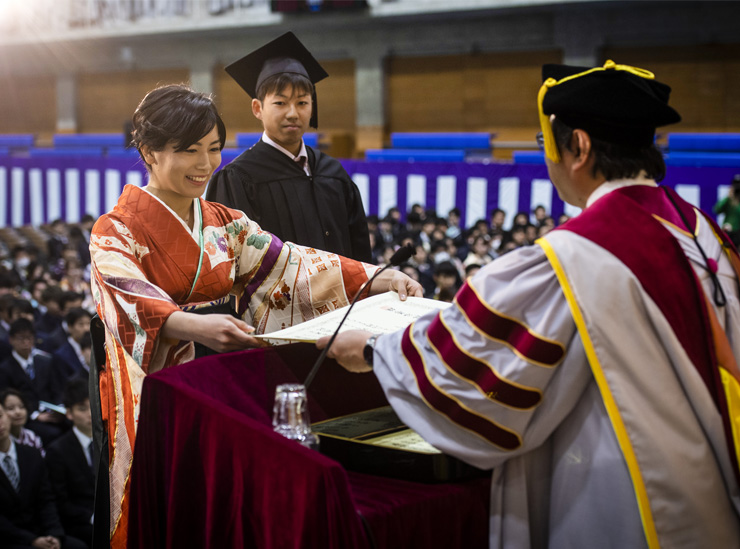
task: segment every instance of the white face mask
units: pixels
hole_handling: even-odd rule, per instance
[[[450,256],[448,252],[444,251],[440,252],[437,252],[434,256],[433,258],[435,263],[439,263],[445,261],[450,260]]]
[[[30,258],[26,257],[22,257],[14,261],[17,268],[23,269],[27,268],[31,262]]]

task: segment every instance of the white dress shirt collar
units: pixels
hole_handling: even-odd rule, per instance
[[[89,365],[85,357],[82,352],[81,346],[69,335],[68,341],[71,346],[75,352],[78,359],[82,365],[85,370],[89,371]]]
[[[83,433],[74,425],[72,429],[82,448],[87,460],[89,465],[91,464],[90,460],[91,460],[88,450],[89,447],[92,442],[92,438],[88,436]]]
[[[18,461],[17,456],[16,446],[12,438],[10,440],[10,446],[8,451],[4,452],[0,451],[0,464],[4,459],[7,454],[14,460],[17,465]]]
[[[29,366],[33,363],[34,354],[35,349],[32,350],[27,359],[25,359],[14,350],[12,351],[12,355],[14,359],[18,362],[24,371],[27,372]]]
[[[297,162],[301,158],[305,158],[303,169],[307,175],[311,175],[309,166],[308,165],[308,158],[305,143],[302,139],[301,142],[301,148],[299,151],[298,155],[294,155],[289,151],[274,141],[263,131],[262,137],[262,141],[278,150],[290,158],[292,161]]]

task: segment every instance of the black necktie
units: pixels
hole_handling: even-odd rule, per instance
[[[302,157],[298,157],[295,161],[302,171],[305,171],[306,160],[307,160],[305,156],[300,156]]]

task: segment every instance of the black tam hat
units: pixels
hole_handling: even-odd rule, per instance
[[[593,137],[608,142],[639,147],[649,146],[654,142],[655,128],[679,122],[682,117],[667,103],[672,88],[655,80],[653,74],[647,70],[607,61],[603,67],[592,68],[561,65],[544,65],[542,71],[544,82],[539,92],[538,103],[546,154],[552,162],[560,162],[560,157],[552,133],[549,115],[554,115],[568,126],[584,130]]]
[[[292,73],[304,76],[314,85],[329,75],[292,32],[288,32],[226,67],[226,72],[253,98],[257,98],[257,91],[262,83],[269,78],[279,74]],[[318,124],[316,94],[314,88],[313,97],[313,108],[310,123],[311,127],[317,128]]]

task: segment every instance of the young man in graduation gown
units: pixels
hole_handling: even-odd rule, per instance
[[[283,239],[366,262],[372,259],[366,217],[358,188],[337,160],[305,144],[302,138],[309,126],[317,128],[316,95],[314,85],[328,75],[293,33],[289,32],[227,67],[227,71],[252,98],[252,113],[263,123],[264,131],[261,140],[216,174],[209,184],[206,199],[243,211],[264,229]]]
[[[465,283],[448,309],[419,319],[402,332],[375,337],[360,331],[340,333],[329,355],[353,371],[374,371],[399,417],[437,448],[481,468],[492,469],[490,547],[731,547],[740,541],[740,374],[735,357],[740,356],[739,256],[715,223],[672,191],[656,184],[666,173],[663,158],[653,143],[656,127],[679,122],[680,116],[667,104],[670,90],[649,72],[609,61],[602,67],[545,66],[538,101],[548,169],[553,184],[566,202],[584,208],[582,213],[537,241],[535,246],[518,249],[490,263]]]

